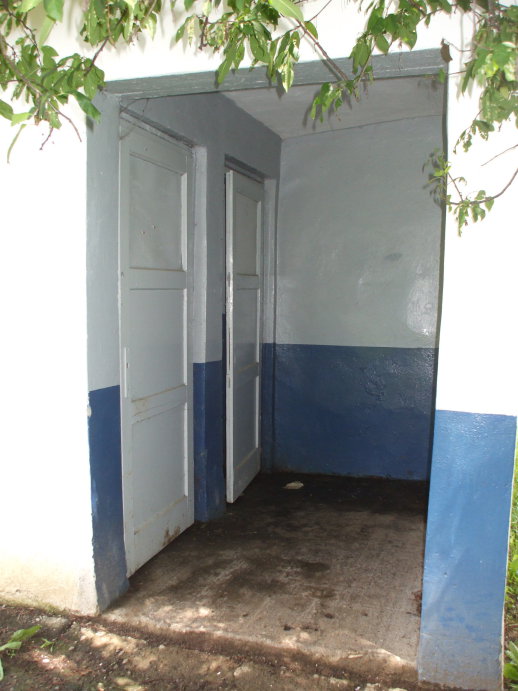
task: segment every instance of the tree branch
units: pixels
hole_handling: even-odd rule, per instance
[[[460,191],[456,183],[456,181],[448,172],[448,177],[452,183],[453,183],[461,201],[457,202],[449,200],[451,201],[447,202],[451,205],[459,206],[467,202],[481,204],[485,203],[489,201],[493,201],[503,195],[511,185],[514,181],[518,175],[518,168],[517,168],[507,183],[500,192],[496,193],[497,194],[487,196],[481,199],[469,199],[469,197],[464,197]]]
[[[335,73],[341,80],[346,81],[350,81],[350,78],[348,76],[329,55],[321,44],[311,33],[306,27],[303,22],[297,19],[296,22],[301,29],[305,35],[314,45]]]
[[[512,146],[497,154],[484,163],[481,167],[482,167],[488,164],[493,161],[497,158],[512,150],[516,148],[518,148],[518,144]]]

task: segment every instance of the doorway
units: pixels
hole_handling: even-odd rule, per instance
[[[264,215],[264,184],[235,171],[228,171],[225,176],[226,188],[226,396],[226,493],[228,502],[233,504],[259,472],[261,464],[260,415],[261,392],[260,387],[261,358],[263,221]]]
[[[353,452],[367,439],[379,442],[380,437],[372,434],[383,414],[387,423],[382,430],[391,444],[394,437],[394,413],[405,415],[398,389],[389,390],[384,386],[387,381],[399,386],[402,370],[400,361],[382,359],[393,344],[378,342],[376,353],[371,342],[352,344],[366,350],[358,354],[349,343],[324,341],[332,330],[320,326],[323,317],[336,333],[356,325],[359,334],[367,320],[333,319],[331,307],[343,307],[346,299],[353,303],[356,296],[350,291],[325,290],[319,294],[320,303],[308,303],[309,286],[323,284],[331,267],[334,279],[348,280],[352,270],[338,272],[340,258],[334,238],[325,235],[324,212],[331,209],[338,196],[336,189],[325,185],[322,190],[329,198],[318,207],[310,204],[306,194],[299,221],[306,221],[311,216],[312,228],[304,230],[298,220],[284,225],[280,256],[270,242],[265,253],[272,253],[276,274],[284,283],[276,301],[267,296],[274,308],[272,321],[283,336],[275,341],[275,328],[262,338],[262,346],[271,348],[275,373],[265,385],[275,389],[269,400],[275,405],[276,424],[274,446],[275,461],[290,460],[291,453],[305,465],[289,469],[296,473],[313,472],[306,462],[316,449],[303,441],[307,437],[311,442],[326,443],[325,450],[335,454],[337,463],[328,469],[336,474],[343,449],[337,430],[359,444]],[[225,510],[224,455],[222,393],[225,389],[225,355],[222,349],[221,320],[225,307],[225,211],[223,183],[223,169],[228,156],[236,160],[246,160],[253,169],[262,171],[267,179],[282,179],[280,164],[281,153],[289,148],[221,94],[200,94],[182,97],[158,98],[132,103],[131,109],[143,122],[156,123],[168,133],[179,135],[206,152],[196,173],[203,184],[199,187],[200,203],[196,224],[201,240],[195,242],[194,253],[199,271],[193,303],[193,366],[199,402],[194,406],[194,460],[197,496],[201,498],[200,516],[211,518]],[[362,393],[369,418],[359,409],[355,411],[361,423],[347,430],[340,422],[344,412],[342,389],[348,385],[350,409],[356,400],[350,383],[361,386],[364,373],[369,381]],[[395,342],[396,355],[407,357],[404,373],[410,383],[413,371],[421,371],[409,357],[423,354],[419,344],[411,343],[403,353],[402,343]],[[401,263],[400,248],[387,248],[381,257],[370,255],[395,273]],[[293,150],[291,169],[297,176],[316,163],[317,148],[306,153],[304,166],[297,165],[296,156],[302,149]],[[281,323],[287,313],[294,314],[293,305],[299,308],[300,320],[291,324]],[[356,235],[349,233],[343,236],[374,247],[366,233]],[[363,283],[366,298],[372,298],[376,284],[372,281]],[[376,323],[371,321],[367,335],[378,333],[384,325],[381,319]],[[327,145],[324,151],[345,160],[336,147]],[[358,251],[341,254],[358,262]],[[368,131],[358,125],[359,132],[369,144]],[[334,138],[340,135],[315,133],[315,137]],[[352,369],[344,364],[343,356],[351,356]],[[315,374],[315,361],[327,378]],[[377,198],[372,196],[364,201],[374,207]],[[298,192],[300,188],[287,184],[284,189]],[[210,129],[202,120],[210,112]],[[382,444],[377,443],[375,451],[382,453]],[[402,296],[406,285],[397,285]],[[423,410],[429,402],[421,397]],[[420,434],[419,420],[413,427]],[[295,269],[303,280],[297,283]],[[343,377],[352,372],[352,382]],[[323,358],[319,366],[314,354]],[[322,169],[326,174],[331,167],[323,165]],[[320,438],[311,432],[318,427]],[[376,357],[374,361],[364,359],[367,355]],[[326,473],[326,466],[320,466],[318,471]],[[293,382],[306,388],[298,390]],[[246,134],[252,126],[254,135]],[[333,173],[334,180],[344,181]],[[314,336],[323,336],[319,343]],[[393,155],[387,151],[386,160]]]

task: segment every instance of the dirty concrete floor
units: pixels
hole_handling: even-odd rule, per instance
[[[321,670],[346,672],[377,680],[415,681],[427,492],[425,484],[399,481],[276,474],[259,476],[222,518],[207,524],[195,524],[132,577],[130,591],[104,615],[104,619],[191,641],[194,646],[227,652],[259,654],[317,667]],[[300,479],[304,486],[297,490],[284,489],[286,484]]]

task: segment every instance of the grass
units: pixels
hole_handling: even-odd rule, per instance
[[[513,487],[513,494],[511,512],[511,520],[509,542],[509,555],[506,591],[505,614],[505,635],[506,663],[504,667],[504,674],[507,688],[518,691],[518,638],[518,474],[516,470],[518,463],[518,444],[515,459],[515,471]]]
[[[518,473],[515,472],[511,513],[511,519],[509,543],[509,556],[507,580],[506,595],[506,624],[518,626]]]

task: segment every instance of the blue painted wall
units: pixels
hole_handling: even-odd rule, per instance
[[[271,472],[274,468],[274,464],[275,442],[274,438],[275,422],[274,405],[275,385],[275,345],[271,343],[262,343],[261,364],[261,466],[262,472]]]
[[[89,428],[90,461],[93,525],[93,545],[98,606],[101,611],[128,588],[124,541],[122,496],[121,445],[120,401],[120,386],[114,386],[89,392],[90,413]]]
[[[195,520],[207,521],[222,515],[226,506],[226,496],[224,466],[225,462],[224,439],[224,364],[222,360],[204,363],[193,363],[194,442]]]
[[[501,688],[502,615],[504,602],[508,532],[516,431],[516,418],[511,416],[479,414],[438,410],[435,417],[435,430],[427,531],[420,646],[418,663],[420,678],[466,688],[495,690]]]
[[[428,478],[430,462],[436,361],[436,350],[431,348],[389,348],[338,346],[293,345],[277,344],[275,348],[274,393],[275,420],[272,464],[273,470],[344,475],[375,476],[422,480]],[[268,448],[269,439],[265,438],[262,445]]]

